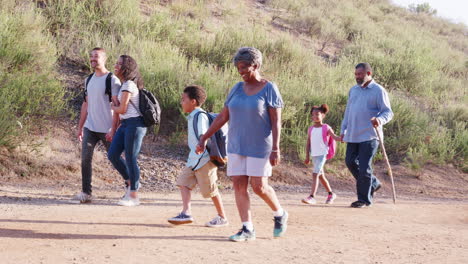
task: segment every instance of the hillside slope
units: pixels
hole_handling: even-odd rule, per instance
[[[39,1],[24,1],[2,0],[1,13],[0,78],[5,81],[0,86],[1,93],[9,95],[1,98],[0,105],[8,110],[0,111],[0,148],[9,148],[4,157],[26,156],[34,160],[34,152],[23,154],[26,145],[34,146],[37,130],[49,124],[41,119],[55,120],[58,116],[62,125],[71,127],[76,121],[63,121],[77,116],[81,98],[82,80],[89,73],[87,51],[96,46],[106,47],[109,52],[108,68],[110,69],[119,54],[131,54],[139,62],[147,87],[156,93],[163,106],[163,123],[159,130],[159,136],[180,145],[183,141],[185,121],[179,109],[179,94],[185,85],[195,83],[205,86],[209,95],[205,108],[218,112],[229,89],[239,79],[230,59],[238,47],[254,45],[265,53],[264,75],[278,84],[286,103],[283,118],[282,146],[288,160],[294,164],[304,156],[305,130],[309,122],[307,110],[312,104],[326,103],[331,106],[331,111],[326,121],[339,131],[348,90],[353,84],[353,66],[359,61],[369,61],[374,67],[376,80],[384,85],[390,93],[395,119],[385,127],[387,149],[393,161],[414,169],[413,175],[424,174],[422,168],[428,164],[443,166],[448,162],[465,172],[468,152],[468,112],[467,108],[468,52],[468,31],[466,25],[455,25],[441,19],[423,14],[414,14],[402,8],[393,6],[385,0],[351,1],[340,0],[294,1],[233,1],[200,0],[184,1],[119,0],[113,1],[67,1],[61,0]],[[0,159],[0,174],[12,173],[10,158]],[[343,159],[344,145],[339,145],[338,159]],[[28,87],[36,90],[24,90]]]

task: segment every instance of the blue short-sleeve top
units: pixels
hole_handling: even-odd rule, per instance
[[[284,104],[280,93],[276,84],[272,82],[268,82],[261,91],[253,95],[247,95],[244,90],[244,82],[238,82],[231,90],[225,102],[225,106],[228,107],[229,113],[228,152],[231,153],[246,156],[260,158],[268,158],[271,152],[272,146],[272,127],[268,108],[283,108]]]

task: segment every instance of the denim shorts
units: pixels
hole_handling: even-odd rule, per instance
[[[325,164],[327,155],[322,155],[320,156],[312,156],[312,162],[314,166],[313,169],[313,173],[322,174],[323,172],[323,168]]]

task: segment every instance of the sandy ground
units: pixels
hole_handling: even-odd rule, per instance
[[[238,243],[228,241],[227,237],[236,232],[241,225],[232,193],[224,193],[225,206],[230,220],[230,226],[216,229],[204,227],[204,223],[216,215],[210,200],[203,200],[198,193],[194,194],[193,213],[196,223],[184,226],[171,226],[166,220],[180,211],[180,199],[178,193],[141,193],[142,206],[129,208],[115,205],[121,193],[101,191],[94,203],[82,205],[73,203],[70,199],[72,190],[39,190],[0,186],[0,241],[1,263],[219,263],[426,263],[468,263],[468,202],[444,200],[399,200],[395,206],[390,199],[380,198],[372,208],[354,209],[348,207],[355,197],[350,193],[341,195],[333,205],[304,205],[299,202],[304,194],[279,193],[280,201],[290,214],[289,228],[285,237],[277,239],[272,238],[273,223],[271,210],[260,200],[252,195],[252,206],[257,241]]]

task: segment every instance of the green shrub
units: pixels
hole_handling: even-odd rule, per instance
[[[36,120],[51,115],[55,116],[63,110],[64,102],[63,98],[64,92],[60,84],[56,79],[57,74],[55,73],[56,51],[53,40],[47,32],[44,18],[30,5],[26,4],[20,8],[10,5],[0,6],[0,92],[0,104],[1,108],[0,115],[0,147],[4,146],[12,148],[18,144],[20,134],[28,132],[27,127]]]

